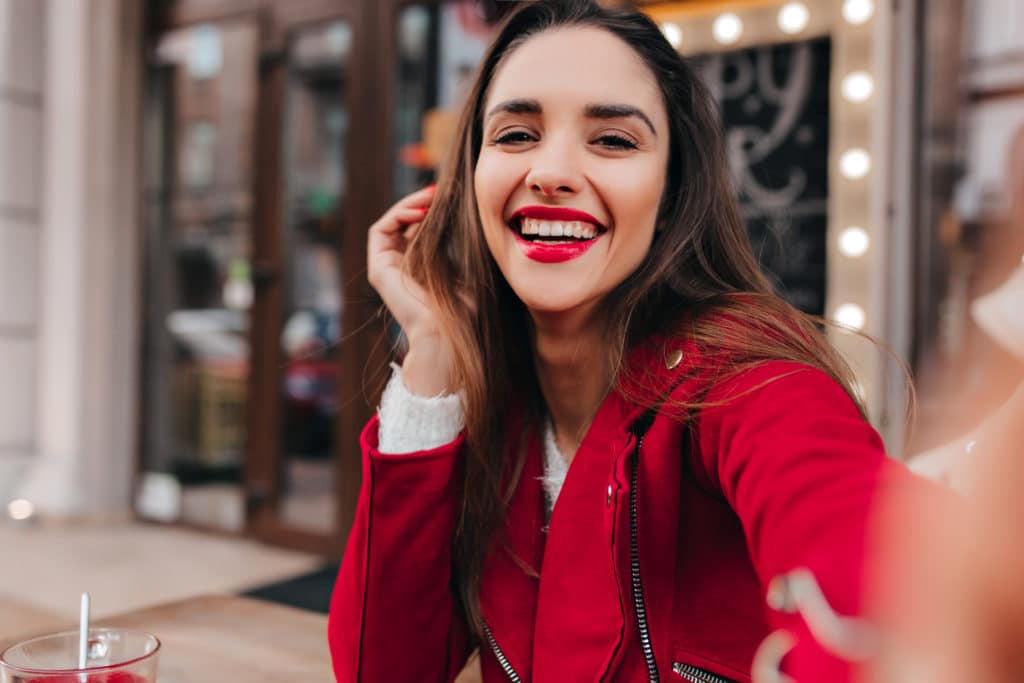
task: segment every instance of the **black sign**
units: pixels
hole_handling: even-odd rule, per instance
[[[723,114],[727,151],[736,189],[755,252],[780,294],[800,310],[817,315],[824,315],[826,284],[826,248],[828,183],[829,99],[831,44],[829,37],[816,40],[735,51],[698,58],[694,63],[719,101]]]

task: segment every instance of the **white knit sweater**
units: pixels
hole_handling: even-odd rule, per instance
[[[400,366],[392,362],[393,373],[383,393],[378,411],[379,419],[379,450],[383,453],[396,454],[407,453],[435,448],[450,442],[456,438],[464,425],[460,396],[456,394],[441,395],[434,397],[424,397],[413,394],[406,386],[402,378]],[[552,427],[549,421],[545,428],[544,439],[545,468],[541,480],[546,494],[547,510],[550,515],[566,477],[569,465],[556,444]]]

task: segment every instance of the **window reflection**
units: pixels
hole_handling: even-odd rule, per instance
[[[151,67],[153,130],[160,132],[147,141],[147,255],[144,467],[147,472],[171,475],[180,487],[176,505],[160,513],[164,522],[176,519],[238,532],[245,527],[245,506],[241,478],[247,432],[245,418],[249,369],[249,312],[253,297],[250,275],[252,149],[254,145],[258,37],[255,25],[242,21],[197,26],[170,32],[160,38]]]

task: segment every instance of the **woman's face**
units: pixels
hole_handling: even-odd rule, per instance
[[[667,114],[654,75],[628,44],[607,31],[592,27],[563,27],[537,34],[512,52],[496,72],[483,107],[483,142],[475,171],[475,192],[486,242],[504,277],[532,314],[592,314],[602,298],[637,269],[650,248],[665,178],[669,141]]]

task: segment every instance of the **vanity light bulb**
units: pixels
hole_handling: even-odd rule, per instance
[[[842,9],[842,13],[845,20],[851,24],[859,25],[865,23],[873,16],[875,7],[873,0],[845,0]]]
[[[867,72],[861,71],[857,71],[851,73],[844,78],[842,82],[842,92],[844,97],[849,101],[856,103],[864,102],[873,95],[874,87],[873,78]]]
[[[865,254],[869,246],[869,237],[866,231],[860,227],[847,227],[840,235],[839,244],[840,251],[846,256],[851,257],[859,257]]]
[[[789,2],[780,9],[778,16],[778,23],[780,30],[788,34],[795,34],[799,33],[805,29],[809,22],[810,14],[806,5],[801,2]]]
[[[678,50],[682,43],[682,30],[679,25],[673,22],[663,22],[660,26],[662,32],[672,47]]]
[[[834,317],[835,322],[845,327],[858,331],[863,328],[866,320],[866,315],[864,309],[857,305],[848,303],[837,307]]]
[[[862,179],[868,174],[871,168],[871,157],[865,149],[855,148],[845,152],[840,159],[840,169],[843,175],[850,179]]]
[[[18,521],[23,521],[28,519],[34,515],[34,506],[30,501],[23,499],[16,499],[9,502],[7,508],[9,517],[13,520]]]
[[[714,22],[712,28],[712,33],[715,40],[722,44],[728,45],[737,42],[742,34],[743,28],[742,20],[735,14],[731,13],[726,13],[717,17]]]

